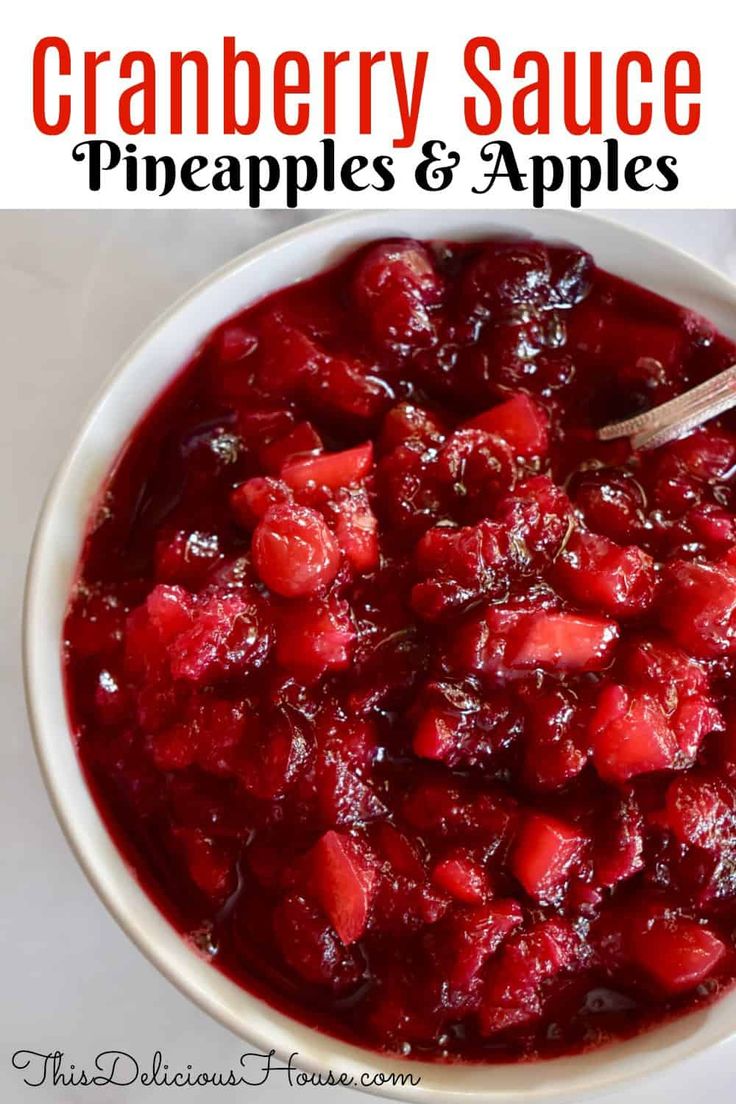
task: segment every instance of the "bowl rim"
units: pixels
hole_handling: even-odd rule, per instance
[[[323,249],[332,232],[338,255],[373,237],[396,236],[389,227],[441,223],[456,227],[459,240],[510,229],[544,238],[567,237],[574,241],[580,226],[584,236],[613,234],[634,247],[659,253],[692,275],[708,295],[720,296],[736,320],[736,285],[714,267],[649,234],[598,215],[563,211],[425,211],[347,211],[308,221],[252,247],[198,282],[146,328],[108,373],[90,403],[45,495],[31,546],[23,606],[23,666],[26,701],[35,750],[45,787],[64,835],[92,887],[121,928],[155,967],[187,997],[242,1040],[284,1059],[297,1051],[299,1068],[312,1072],[343,1071],[358,1081],[352,1088],[395,1099],[454,1098],[497,1104],[501,1099],[569,1100],[608,1091],[633,1078],[653,1073],[729,1038],[736,1032],[736,991],[726,995],[712,1005],[656,1027],[634,1038],[572,1056],[512,1065],[430,1063],[404,1059],[347,1043],[291,1017],[244,989],[203,959],[157,908],[112,840],[82,773],[63,695],[59,696],[62,636],[48,635],[55,615],[48,613],[49,597],[68,599],[70,575],[56,564],[66,504],[80,498],[80,472],[89,460],[98,423],[104,421],[118,388],[159,344],[165,350],[166,336],[217,289],[312,241],[320,259],[307,275],[324,270],[333,263]],[[88,487],[84,516],[88,520],[96,492],[118,457],[120,448],[109,450]],[[420,1085],[360,1085],[361,1072],[420,1076]],[[734,1007],[729,1024],[713,1027],[713,1011],[730,1000]],[[66,544],[76,545],[75,564],[85,532],[77,525]],[[235,311],[229,310],[205,324],[202,336]],[[243,308],[282,284],[243,298]],[[135,429],[136,418],[126,426],[122,441]],[[171,380],[183,363],[183,359],[165,374]],[[147,410],[160,388],[141,407]],[[70,764],[70,751],[76,765],[77,779]],[[454,236],[435,231],[426,237]],[[61,769],[72,771],[64,782]],[[548,233],[555,226],[563,233]]]

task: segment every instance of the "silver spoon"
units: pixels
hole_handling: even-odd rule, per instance
[[[694,388],[646,412],[599,429],[596,434],[600,440],[607,441],[629,436],[633,449],[651,449],[677,439],[711,419],[736,406],[736,364]]]

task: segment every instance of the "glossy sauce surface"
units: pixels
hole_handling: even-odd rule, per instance
[[[267,298],[218,329],[138,427],[105,486],[90,526],[65,627],[64,651],[70,711],[82,762],[111,832],[157,904],[221,969],[296,1018],[370,1047],[426,1057],[503,1061],[571,1052],[635,1031],[716,996],[736,975],[736,736],[732,688],[736,640],[736,433],[729,417],[651,454],[631,455],[626,443],[597,443],[594,428],[662,401],[736,362],[735,347],[694,314],[606,274],[579,250],[523,240],[451,245],[399,241],[372,243],[331,272]]]

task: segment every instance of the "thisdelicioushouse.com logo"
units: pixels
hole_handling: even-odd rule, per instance
[[[36,130],[50,139],[67,139],[69,156],[81,167],[87,187],[95,193],[111,185],[162,197],[171,193],[236,192],[249,207],[258,207],[271,195],[290,208],[316,194],[373,196],[397,189],[405,199],[407,180],[416,194],[441,193],[445,200],[462,190],[500,202],[511,193],[522,193],[535,208],[549,203],[580,207],[586,197],[600,191],[671,192],[679,187],[678,158],[668,145],[696,133],[701,121],[701,64],[695,53],[682,48],[656,58],[635,48],[611,57],[602,51],[523,51],[510,55],[493,36],[469,37],[457,58],[437,60],[429,50],[325,51],[316,56],[294,49],[264,56],[225,35],[215,52],[193,48],[154,54],[142,48],[117,54],[107,49],[76,51],[63,36],[39,38],[32,55],[32,115]]]
[[[196,1069],[192,1063],[177,1067],[166,1060],[159,1050],[144,1061],[122,1050],[111,1049],[98,1054],[84,1066],[60,1051],[45,1052],[29,1050],[17,1050],[12,1057],[12,1064],[26,1086],[36,1088],[102,1088],[122,1088],[138,1085],[145,1087],[176,1088],[208,1087],[213,1088],[259,1088],[271,1079],[285,1087],[296,1089],[310,1087],[380,1088],[418,1086],[421,1079],[414,1074],[367,1071],[353,1075],[329,1070],[318,1073],[311,1073],[297,1069],[298,1052],[292,1053],[286,1061],[278,1060],[274,1051],[242,1053],[232,1068],[218,1071]]]

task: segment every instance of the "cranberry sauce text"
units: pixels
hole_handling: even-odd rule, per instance
[[[576,1051],[634,1031],[713,998],[736,978],[736,493],[736,424],[726,418],[650,454],[596,441],[596,427],[668,399],[736,361],[736,349],[700,317],[597,269],[589,255],[571,247],[502,240],[461,246],[400,240],[372,244],[329,273],[271,296],[219,328],[137,429],[97,503],[64,631],[68,697],[81,760],[111,831],[149,892],[181,932],[238,982],[305,1022],[378,1049],[432,1057],[498,1061]]]

